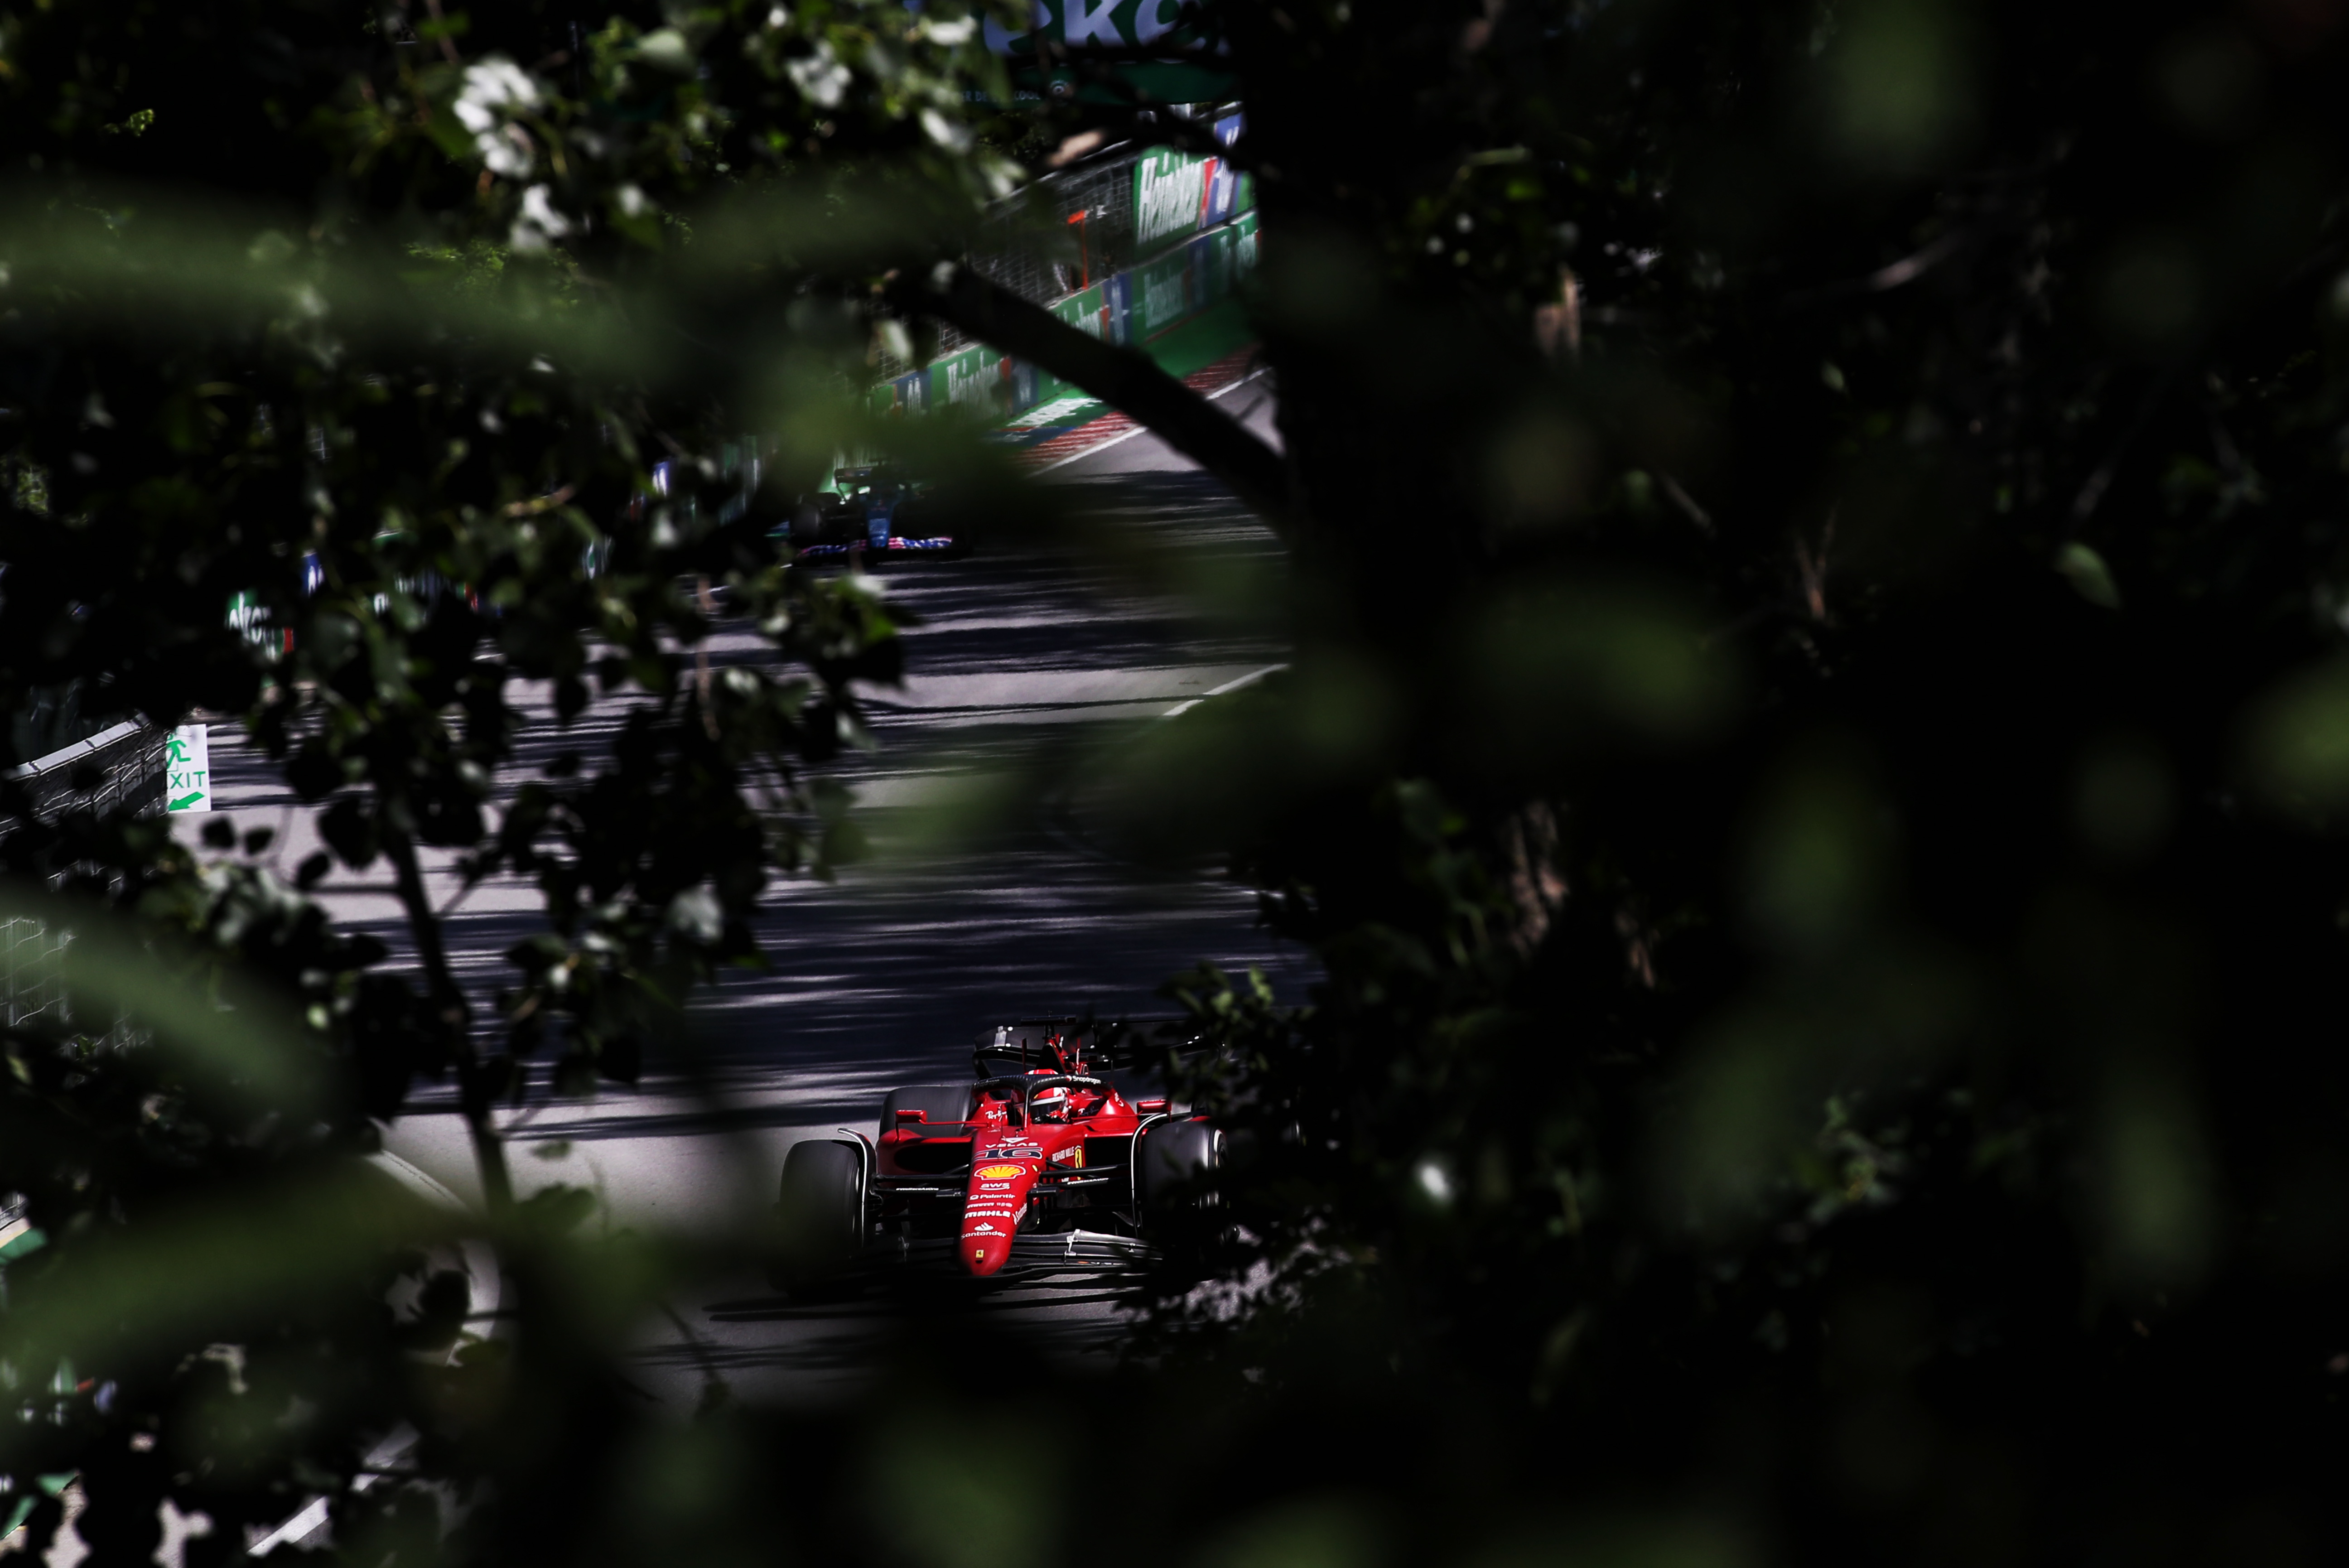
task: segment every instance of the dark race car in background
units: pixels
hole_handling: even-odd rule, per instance
[[[802,496],[786,528],[781,530],[801,561],[844,560],[861,549],[871,558],[885,558],[888,555],[952,556],[968,553],[969,543],[967,537],[928,533],[936,504],[927,488],[901,469],[886,464],[840,467],[834,473],[835,489]]]
[[[1210,1122],[1151,1089],[1131,1064],[1142,1057],[1125,1032],[1072,1019],[1025,1021],[995,1028],[977,1047],[970,1081],[901,1087],[884,1096],[874,1137],[843,1128],[842,1138],[805,1140],[790,1149],[781,1176],[781,1210],[794,1261],[782,1278],[796,1291],[836,1282],[852,1264],[932,1262],[976,1279],[1120,1268],[1142,1262],[1154,1222],[1208,1198],[1204,1179],[1222,1163],[1223,1136]]]

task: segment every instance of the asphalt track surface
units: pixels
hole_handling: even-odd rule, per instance
[[[938,807],[969,779],[1076,737],[1112,734],[1278,665],[1286,650],[1264,625],[1203,613],[1201,601],[1144,588],[1084,552],[1040,545],[985,551],[964,561],[894,563],[879,577],[886,592],[922,618],[907,635],[908,680],[867,693],[878,749],[836,763],[877,853],[831,885],[802,879],[769,889],[757,932],[771,967],[728,976],[690,1007],[689,1061],[653,1060],[636,1088],[607,1087],[590,1102],[550,1103],[539,1091],[505,1126],[519,1187],[569,1183],[598,1193],[603,1224],[710,1233],[757,1222],[792,1142],[870,1123],[890,1086],[966,1077],[976,1031],[1004,1017],[1096,1010],[1106,1016],[1164,1012],[1159,983],[1203,961],[1263,969],[1282,993],[1300,997],[1312,977],[1309,958],[1259,928],[1251,894],[1211,874],[1154,874],[1118,860],[1049,809],[1023,810],[979,835],[938,841]],[[648,1392],[685,1406],[711,1370],[749,1399],[821,1400],[852,1390],[877,1345],[909,1311],[980,1314],[1054,1354],[1086,1359],[1113,1351],[1129,1296],[1099,1280],[1052,1281],[980,1293],[883,1290],[822,1305],[792,1303],[757,1278],[720,1278],[680,1293],[644,1345],[640,1371]],[[1221,487],[1145,432],[1066,462],[1047,477],[1071,500],[1173,549],[1196,580],[1278,571],[1278,545]],[[427,867],[458,973],[481,1012],[510,972],[502,954],[541,923],[530,888],[492,881],[460,899],[453,875]],[[264,857],[287,873],[318,845],[306,815],[264,759],[216,728],[212,749],[217,803],[241,830],[268,825],[278,836]],[[389,1149],[463,1196],[477,1199],[481,1187],[447,1093],[426,1090],[387,1137]],[[336,870],[320,891],[339,919],[410,950],[384,865]],[[566,745],[593,749],[616,727],[617,711],[596,707],[564,732],[548,720],[523,742],[524,767]],[[1218,401],[1273,440],[1268,385],[1254,381]],[[724,630],[712,644],[715,663],[765,657],[754,635]]]

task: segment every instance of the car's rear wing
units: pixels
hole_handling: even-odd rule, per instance
[[[1202,1047],[1195,1023],[1185,1017],[1104,1019],[1088,1015],[1019,1019],[981,1031],[974,1045],[974,1065],[977,1077],[990,1077],[1014,1066],[1019,1073],[1061,1065],[1052,1054],[1052,1041],[1073,1042],[1088,1067],[1107,1070],[1148,1069],[1162,1065],[1169,1053],[1182,1053]]]

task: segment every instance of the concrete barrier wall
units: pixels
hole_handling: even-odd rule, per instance
[[[143,813],[161,808],[164,789],[166,731],[139,722],[126,722],[11,771],[10,779],[27,789],[36,815],[44,817],[78,807],[102,812],[122,805]]]

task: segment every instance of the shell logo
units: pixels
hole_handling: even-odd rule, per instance
[[[978,1168],[975,1176],[983,1180],[1014,1180],[1026,1173],[1021,1167],[1011,1165],[991,1165]]]

